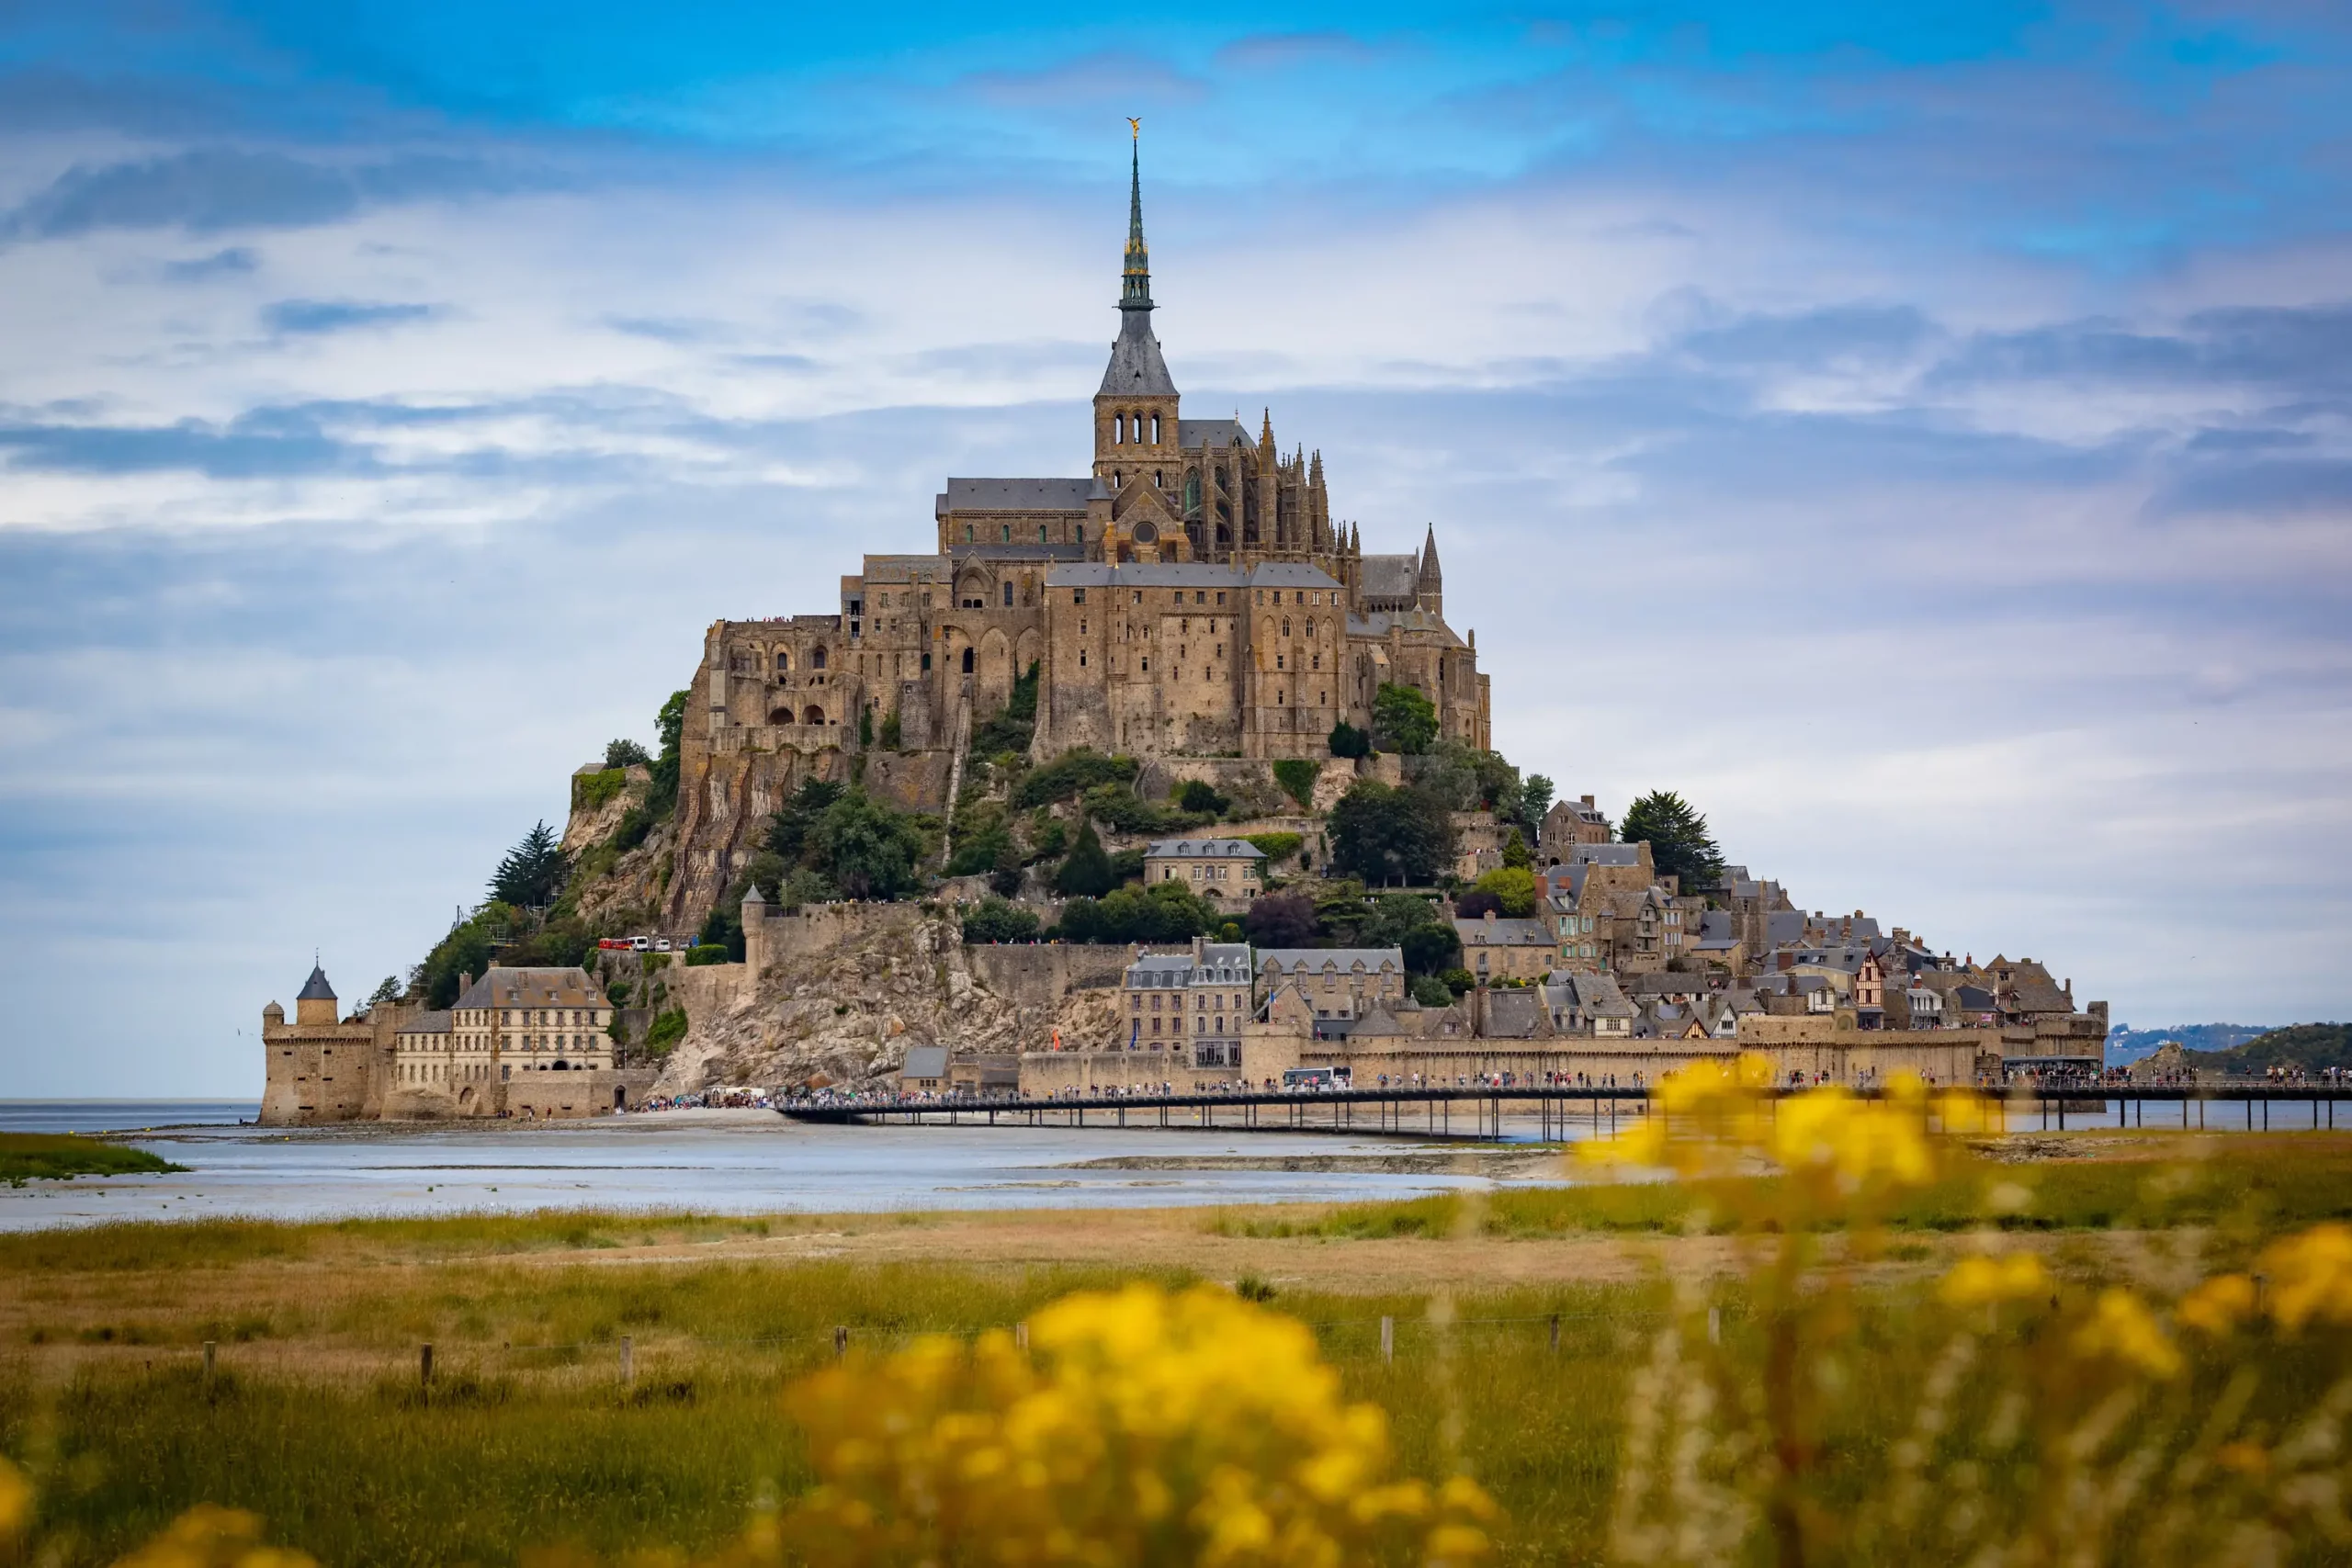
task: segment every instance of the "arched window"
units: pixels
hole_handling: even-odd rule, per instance
[[[788,672],[791,667],[789,651],[778,650],[775,655],[775,669],[779,673]]]
[[[1143,440],[1143,420],[1140,414],[1131,415],[1131,423],[1130,427],[1131,438],[1136,444],[1141,444]]]
[[[1158,445],[1162,441],[1161,429],[1161,419],[1159,414],[1156,412],[1151,415],[1151,440],[1154,445]]]
[[[1111,432],[1113,444],[1116,446],[1125,443],[1125,417],[1124,413],[1114,413]]]
[[[806,710],[803,716],[804,724],[814,727],[822,727],[826,721],[824,713],[820,705],[811,705]]]
[[[810,657],[811,668],[815,670],[823,670],[827,668],[827,653],[825,649],[820,646],[813,649]]]
[[[1201,492],[1200,471],[1196,467],[1187,469],[1183,491],[1183,504],[1186,512],[1196,512],[1201,504]]]
[[[973,673],[975,670],[975,650],[967,646],[961,653],[961,672],[967,674]]]
[[[1282,624],[1282,636],[1288,638],[1292,634],[1292,624],[1288,617],[1283,617]]]

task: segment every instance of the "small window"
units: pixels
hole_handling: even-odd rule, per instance
[[[827,652],[821,646],[811,651],[811,667],[815,670],[823,670],[827,668]]]
[[[1013,603],[1013,584],[1008,581],[1001,585],[1002,604],[1006,607],[1011,607]]]
[[[973,649],[967,647],[963,650],[961,658],[961,672],[967,674],[974,673],[975,665],[975,653]]]
[[[1073,604],[1081,605],[1086,604],[1086,590],[1082,588],[1073,589]]]
[[[933,658],[931,653],[927,651],[921,656],[921,671],[929,672],[933,667]]]

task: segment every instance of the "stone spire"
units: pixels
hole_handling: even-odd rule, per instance
[[[1129,231],[1125,254],[1120,304],[1123,323],[1097,396],[1176,397],[1177,393],[1148,319],[1154,307],[1149,291],[1148,260],[1142,225],[1139,175],[1139,130],[1136,152],[1131,159],[1131,194]]]
[[[1131,194],[1129,231],[1125,246],[1120,308],[1124,310],[1149,311],[1154,308],[1150,298],[1148,261],[1141,212],[1139,170],[1139,128],[1131,157]]]
[[[1432,524],[1429,527],[1419,563],[1416,595],[1418,607],[1434,614],[1442,614],[1442,583],[1441,568]]]
[[[1270,470],[1278,460],[1279,456],[1274,446],[1274,440],[1272,429],[1270,407],[1262,412],[1261,434],[1259,442],[1259,457],[1261,469]]]

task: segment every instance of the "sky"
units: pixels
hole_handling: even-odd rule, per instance
[[[1325,457],[1334,510],[1381,550],[1439,537],[1452,624],[1476,631],[1501,751],[1615,815],[1647,789],[1676,788],[1706,813],[1728,856],[1823,911],[1862,909],[1962,955],[2029,954],[2133,1025],[2346,1018],[2352,998],[2352,17],[2335,0],[2177,4],[1257,5],[1227,20],[1115,8],[423,0],[0,0],[0,1096],[258,1094],[258,1013],[298,990],[316,952],[347,1002],[417,961],[534,820],[561,821],[569,775],[687,681],[712,619],[825,610],[861,552],[923,549],[944,476],[1085,472],[1090,398],[1114,333],[1132,116],[1138,116],[1159,333],[1191,415],[1258,417]]]

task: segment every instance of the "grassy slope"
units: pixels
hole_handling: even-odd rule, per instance
[[[1183,1268],[993,1268],[830,1259],[697,1260],[692,1248],[750,1237],[922,1222],[552,1214],[287,1225],[224,1222],[0,1236],[0,1302],[17,1349],[0,1342],[0,1451],[44,1461],[45,1513],[62,1530],[61,1564],[102,1563],[198,1499],[250,1506],[271,1519],[275,1536],[336,1565],[514,1562],[526,1547],[571,1541],[606,1554],[657,1543],[695,1550],[730,1537],[758,1496],[790,1496],[808,1471],[774,1397],[786,1378],[831,1356],[832,1325],[848,1324],[859,1347],[1012,1323],[1069,1289],[1142,1275],[1178,1281]],[[1668,1298],[1659,1280],[1532,1287],[1465,1274],[1450,1296],[1455,1326],[1431,1325],[1432,1299],[1396,1291],[1340,1294],[1285,1287],[1272,1304],[1312,1324],[1352,1394],[1385,1407],[1408,1465],[1425,1475],[1447,1469],[1449,1432],[1513,1517],[1510,1562],[1594,1562],[1609,1502],[1625,1380]],[[2309,1135],[2144,1142],[2178,1158],[1986,1167],[1914,1207],[1922,1252],[1997,1185],[2027,1188],[2054,1263],[2079,1279],[2176,1249],[2232,1262],[2275,1231],[2352,1209],[2352,1140]],[[1578,1229],[1676,1230],[1690,1196],[1650,1186],[1498,1194],[1482,1207],[1430,1202],[1289,1212],[1290,1248],[1318,1257],[1382,1254],[1351,1237],[1426,1236],[1432,1253],[1495,1226],[1538,1247]],[[1917,1271],[1889,1278],[1851,1344],[1851,1373],[1886,1390],[1887,1422],[1911,1408],[1926,1370]],[[2195,1220],[2198,1232],[2105,1241],[2096,1226]],[[664,1262],[598,1262],[599,1254],[651,1241],[675,1249]],[[199,1338],[223,1340],[220,1374],[208,1390],[192,1350]],[[417,1393],[414,1346],[430,1338],[437,1350],[433,1395]],[[638,1382],[625,1392],[616,1377],[619,1336],[635,1341]],[[1747,1332],[1735,1289],[1713,1285],[1732,1337]],[[1398,1319],[1396,1361],[1379,1359],[1377,1317]],[[1846,1433],[1859,1455],[1883,1446],[1893,1428]],[[1237,1210],[1202,1226],[1272,1223]],[[1562,1318],[1557,1359],[1547,1342],[1551,1314]]]
[[[2276,1030],[2228,1050],[2217,1052],[2187,1051],[2191,1065],[2211,1072],[2261,1074],[2275,1066],[2303,1068],[2309,1070],[2352,1067],[2352,1025],[2338,1023],[2309,1023]]]
[[[69,1179],[77,1175],[108,1175],[180,1171],[187,1168],[140,1149],[69,1134],[0,1133],[0,1180],[18,1182],[30,1179]]]

